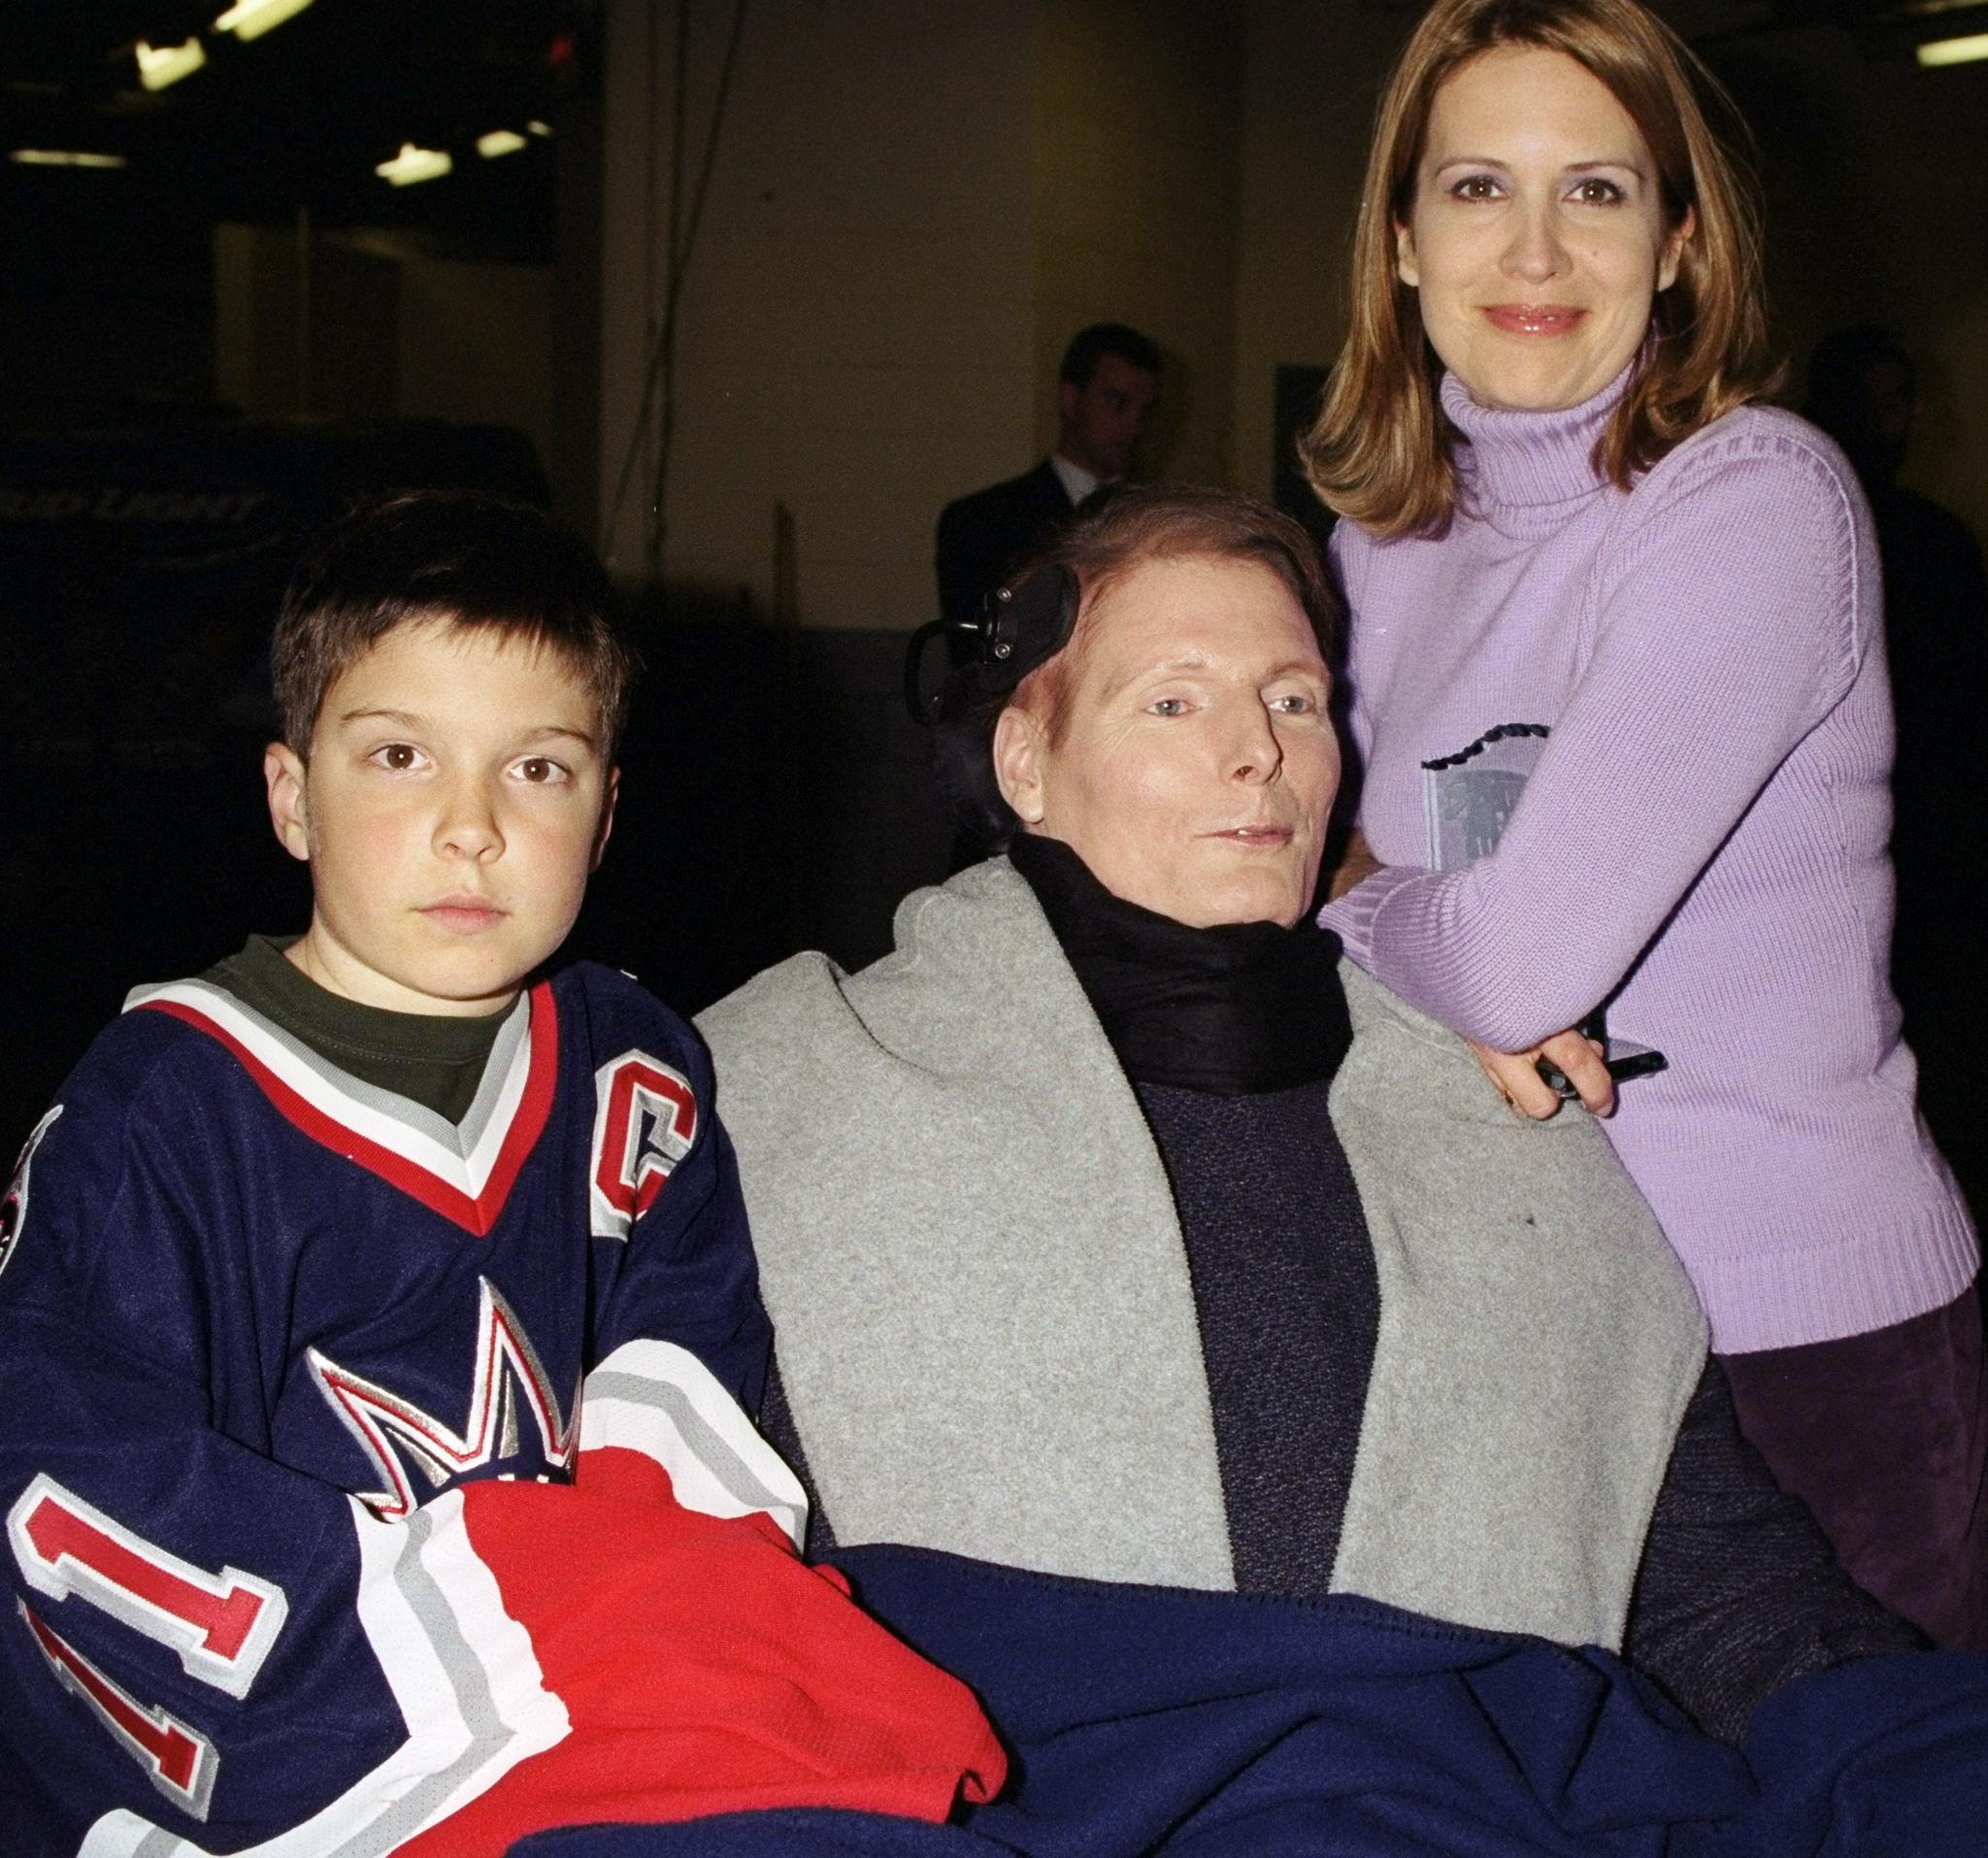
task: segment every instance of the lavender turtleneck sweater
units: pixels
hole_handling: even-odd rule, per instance
[[[1457,447],[1463,511],[1444,537],[1380,543],[1345,521],[1333,547],[1351,610],[1352,729],[1365,768],[1360,821],[1375,856],[1390,866],[1322,912],[1357,963],[1416,1006],[1483,1045],[1519,1049],[1570,1025],[1607,998],[1610,1034],[1665,1050],[1671,1070],[1625,1085],[1608,1133],[1693,1278],[1722,1353],[1805,1344],[1873,1330],[1948,1303],[1972,1280],[1979,1247],[1956,1185],[1914,1111],[1916,1069],[1887,979],[1894,890],[1887,851],[1892,724],[1875,544],[1861,489],[1834,445],[1789,413],[1749,407],[1698,432],[1622,494],[1596,474],[1591,454],[1627,377],[1579,408],[1543,414],[1481,410],[1447,377],[1441,404],[1470,443]],[[1435,873],[1425,824],[1422,766],[1513,722],[1551,728],[1495,850],[1461,869]]]

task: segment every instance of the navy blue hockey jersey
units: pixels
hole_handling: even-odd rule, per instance
[[[139,989],[80,1065],[26,1146],[0,1212],[0,1492],[15,1602],[1,1627],[0,1818],[8,1853],[388,1852],[565,1733],[565,1718],[463,1532],[460,1485],[487,1479],[565,1480],[584,1447],[624,1444],[665,1466],[679,1503],[716,1517],[764,1513],[794,1536],[806,1504],[797,1481],[750,1428],[769,1347],[731,1149],[712,1116],[706,1057],[686,1026],[627,979],[583,965],[529,991],[501,1028],[475,1103],[460,1126],[344,1073],[221,989],[198,980]]]

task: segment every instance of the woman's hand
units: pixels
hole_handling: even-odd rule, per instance
[[[1336,901],[1362,881],[1384,868],[1374,856],[1361,832],[1357,828],[1350,834],[1340,862],[1331,874],[1328,884],[1327,901]]]
[[[1507,1102],[1522,1113],[1537,1120],[1548,1119],[1558,1111],[1563,1100],[1539,1075],[1535,1062],[1542,1057],[1559,1068],[1575,1088],[1584,1107],[1594,1115],[1607,1116],[1615,1109],[1615,1084],[1606,1067],[1604,1048],[1571,1028],[1523,1052],[1500,1052],[1469,1041],[1471,1050]]]

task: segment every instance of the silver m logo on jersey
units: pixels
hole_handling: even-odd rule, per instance
[[[460,1434],[408,1400],[339,1366],[314,1347],[306,1351],[310,1369],[322,1394],[375,1466],[383,1488],[352,1493],[384,1520],[399,1520],[418,1507],[421,1497],[408,1472],[411,1465],[419,1472],[431,1496],[466,1474],[517,1457],[522,1445],[517,1410],[521,1401],[536,1425],[544,1464],[560,1472],[571,1470],[580,1404],[578,1387],[567,1417],[562,1418],[543,1364],[515,1314],[487,1279],[480,1278],[479,1339],[465,1424]]]

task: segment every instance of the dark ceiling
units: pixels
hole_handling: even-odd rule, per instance
[[[212,29],[226,0],[17,0],[0,11],[0,148],[77,149],[124,157],[120,172],[29,169],[9,162],[1,184],[23,205],[93,215],[117,195],[176,218],[287,223],[304,204],[322,226],[414,226],[476,255],[550,258],[552,143],[531,135],[524,149],[488,161],[477,156],[476,138],[493,129],[557,122],[591,55],[593,7],[580,0],[322,0],[249,44]],[[133,49],[138,40],[168,47],[200,34],[208,66],[157,94],[140,88]],[[373,173],[407,142],[451,151],[456,171],[440,181],[395,189]]]

